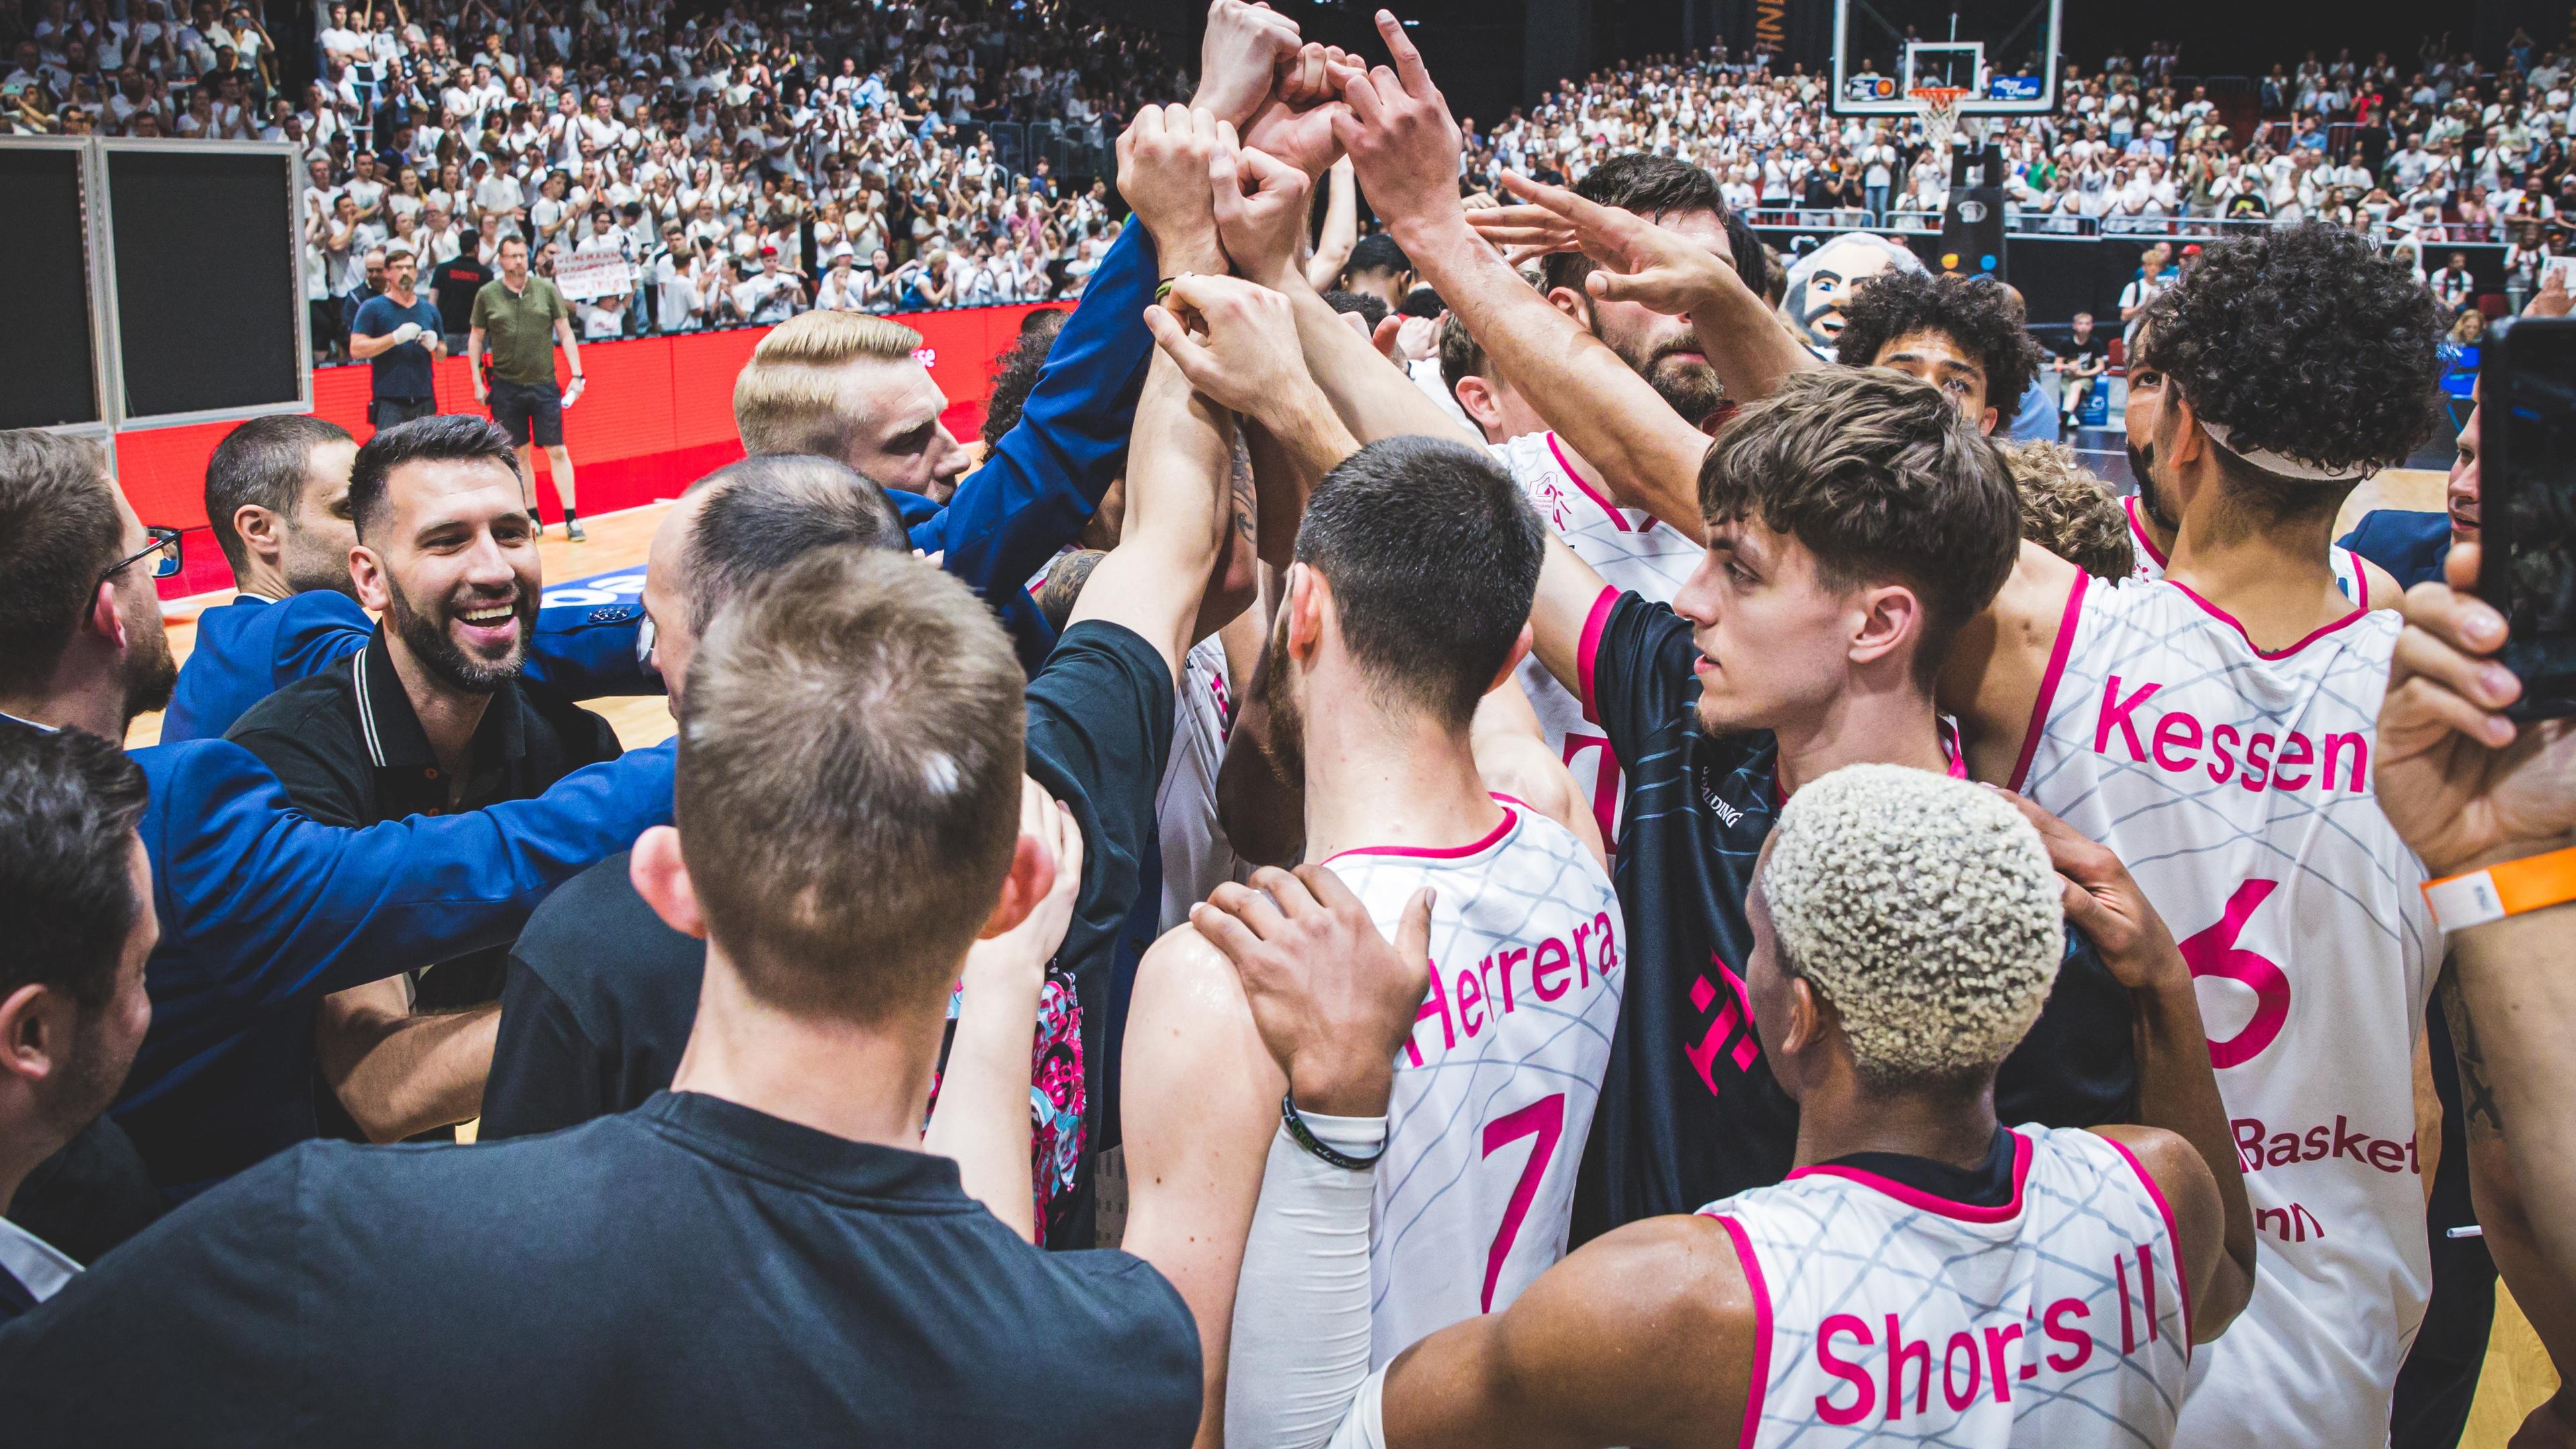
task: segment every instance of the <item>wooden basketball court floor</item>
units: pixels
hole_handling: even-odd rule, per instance
[[[2526,1415],[2558,1390],[2558,1377],[2525,1317],[2499,1283],[2496,1316],[2486,1364],[2463,1442],[2464,1449],[2503,1449]],[[550,529],[540,546],[544,576],[549,584],[644,564],[652,532],[671,505],[663,502],[583,520],[589,542],[574,545]],[[2372,507],[2442,508],[2442,474],[2418,470],[2393,470],[2358,490],[2346,509],[2347,523]],[[586,706],[609,720],[628,748],[661,742],[675,732],[672,717],[660,696],[595,700]],[[193,644],[196,610],[231,597],[223,592],[165,604],[173,653],[183,662]],[[138,718],[129,734],[130,747],[158,742],[162,718],[156,713]]]

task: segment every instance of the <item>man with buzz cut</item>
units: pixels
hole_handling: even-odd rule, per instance
[[[1895,764],[1850,764],[1794,795],[1764,847],[1749,904],[1755,941],[1745,975],[1767,1054],[1800,1108],[1796,1167],[1784,1182],[1628,1225],[1570,1255],[1506,1308],[1441,1330],[1374,1372],[1364,1346],[1381,1307],[1354,1262],[1393,1226],[1371,1210],[1406,1042],[1418,1037],[1425,927],[1417,913],[1390,950],[1331,865],[1262,873],[1200,914],[1242,979],[1250,1019],[1307,1116],[1272,1133],[1237,1306],[1232,1403],[1251,1419],[1242,1440],[1299,1449],[1425,1449],[1430,1446],[1913,1444],[2001,1449],[2105,1449],[2173,1444],[2189,1365],[2236,1315],[2225,1186],[2239,1174],[2208,1060],[2189,1061],[2129,1126],[2007,1128],[1993,1107],[1994,1077],[2052,988],[2069,902],[2102,932],[2125,980],[2155,980],[2189,1007],[2189,966],[2116,860],[2049,818],[1965,782]]]
[[[428,1149],[308,1143],[179,1209],[0,1336],[0,1416],[31,1443],[81,1437],[138,1446],[293,1439],[309,1425],[367,1444],[707,1443],[749,1434],[798,1443],[1176,1445],[1197,1418],[1196,1343],[1178,1296],[1146,1264],[1116,1251],[1046,1253],[1019,1238],[962,1184],[959,1163],[921,1150],[949,992],[979,938],[1009,936],[1053,897],[1063,831],[1024,807],[1022,677],[1002,631],[966,590],[910,557],[843,548],[814,553],[731,604],[700,642],[681,701],[676,820],[637,840],[631,873],[659,916],[706,943],[705,983],[688,1054],[670,1089],[634,1111],[540,1138]],[[638,1374],[637,1365],[710,1362],[717,1371]],[[1108,650],[1156,653],[1118,624]],[[108,1367],[140,1360],[159,1367],[137,1378]]]

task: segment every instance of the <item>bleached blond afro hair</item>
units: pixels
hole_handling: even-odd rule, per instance
[[[1781,814],[1762,881],[1785,974],[1808,980],[1839,1013],[1862,1079],[1877,1087],[1967,1078],[1992,1069],[2016,1046],[2041,1010],[2055,977],[2064,944],[2061,885],[2037,832],[2007,800],[1978,786],[1919,769],[1860,763],[1825,775],[1792,795]]]

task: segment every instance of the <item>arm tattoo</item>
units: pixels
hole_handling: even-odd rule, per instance
[[[2485,1074],[2482,1053],[2464,994],[2455,971],[2446,966],[2438,987],[2444,1012],[2454,1048],[2465,1123],[2471,1136],[2501,1135],[2504,1128],[2494,1091]]]

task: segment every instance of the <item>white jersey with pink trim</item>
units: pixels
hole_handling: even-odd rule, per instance
[[[1338,853],[1328,862],[1391,938],[1417,890],[1434,889],[1428,992],[1410,1042],[1397,1058],[1385,1155],[1377,1170],[1371,1254],[1374,1366],[1437,1329],[1508,1304],[1565,1252],[1575,1180],[1606,1066],[1625,979],[1624,925],[1611,880],[1587,848],[1561,825],[1499,796],[1505,818],[1487,838],[1457,850],[1363,849]]]
[[[2419,890],[2425,873],[2375,803],[2370,758],[2400,616],[2362,606],[2284,651],[2258,652],[2234,620],[2174,581],[2103,587],[2076,578],[2013,785],[2122,857],[2172,931],[2192,969],[2262,1241],[2254,1299],[2196,1371],[2184,1432],[2192,1445],[2379,1444],[2386,1434],[2392,1384],[2420,1320],[2430,1276],[2410,1064],[2440,944]]]
[[[2124,1449],[2172,1444],[2191,1353],[2188,1289],[2163,1195],[2124,1147],[2086,1131],[2027,1126],[2017,1130],[2014,1195],[1997,1208],[1952,1202],[1857,1169],[1829,1165],[1795,1171],[1781,1185],[1748,1191],[1701,1209],[1732,1236],[1757,1308],[1756,1361],[1741,1443],[1748,1449],[1910,1443],[1977,1449]]]
[[[1621,508],[1581,479],[1554,432],[1533,432],[1490,446],[1497,460],[1510,472],[1547,526],[1614,589],[1635,592],[1652,602],[1669,603],[1703,557],[1704,543],[1641,511]],[[1522,664],[1519,677],[1545,731],[1548,744],[1565,761],[1595,813],[1605,840],[1615,846],[1622,789],[1620,767],[1599,724],[1586,718],[1581,702],[1532,657]]]
[[[2142,515],[2139,495],[2129,494],[2122,499],[2132,538],[2134,562],[2130,577],[2134,580],[2151,582],[2163,580],[2166,561],[2165,555],[2156,545]],[[2358,599],[2366,588],[2361,561],[2350,549],[2336,545],[2330,547],[2329,556],[2339,591],[2348,599]]]

